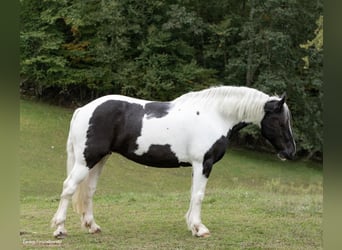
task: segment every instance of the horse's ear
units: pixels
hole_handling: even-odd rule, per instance
[[[281,106],[285,103],[286,99],[286,92],[284,92],[281,96],[280,98],[282,99],[279,101],[279,105]]]
[[[286,93],[284,92],[281,96],[279,101],[274,100],[267,103],[266,102],[265,108],[264,108],[266,112],[280,112],[282,109],[284,102],[285,104],[286,98]]]
[[[278,112],[280,112],[281,111],[284,104],[286,100],[286,92],[285,92],[281,95],[280,99],[281,98],[277,103],[275,111]]]

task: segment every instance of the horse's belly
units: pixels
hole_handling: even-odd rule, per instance
[[[166,144],[167,145],[151,145],[148,150],[142,154],[139,155],[135,153],[130,153],[124,154],[125,157],[138,163],[154,167],[169,168],[173,168],[183,166],[191,166],[191,164],[178,158],[174,152],[171,149],[170,145]]]

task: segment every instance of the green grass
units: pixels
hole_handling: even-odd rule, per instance
[[[193,237],[186,227],[184,216],[188,208],[191,180],[191,168],[165,169],[151,168],[136,164],[116,154],[110,157],[101,176],[94,200],[95,217],[103,232],[96,235],[89,235],[85,230],[80,228],[79,216],[69,208],[66,224],[69,234],[67,238],[57,241],[52,237],[53,229],[50,228],[50,221],[57,208],[59,197],[66,171],[65,162],[65,144],[72,111],[70,110],[28,101],[21,101],[20,134],[20,202],[21,206],[20,225],[20,240],[24,249],[31,249],[56,247],[64,249],[322,249],[322,212],[323,194],[321,166],[315,163],[298,161],[292,162],[281,162],[274,155],[234,149],[230,149],[225,157],[215,165],[209,180],[202,209],[202,220],[211,232],[211,237],[203,239]]]

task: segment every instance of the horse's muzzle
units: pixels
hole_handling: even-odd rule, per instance
[[[283,161],[288,160],[294,160],[295,156],[295,152],[292,152],[282,151],[277,154],[277,155],[279,159]]]

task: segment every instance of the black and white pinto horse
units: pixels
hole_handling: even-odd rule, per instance
[[[143,100],[117,95],[110,95],[99,98],[76,110],[72,116],[67,144],[67,177],[63,184],[63,189],[58,209],[52,220],[52,225],[57,228],[53,235],[58,238],[66,235],[65,223],[68,204],[72,197],[75,210],[81,214],[82,225],[88,228],[90,233],[96,233],[102,231],[94,220],[92,198],[95,192],[98,178],[108,157],[112,152],[116,152],[135,162],[155,167],[168,168],[184,166],[192,166],[192,182],[190,206],[186,216],[186,222],[193,235],[203,237],[210,235],[209,231],[201,220],[201,204],[204,197],[207,181],[214,163],[220,160],[225,153],[229,139],[232,133],[251,123],[258,125],[261,129],[262,135],[269,140],[276,150],[280,159],[293,159],[296,149],[291,129],[290,118],[290,112],[285,102],[285,94],[281,97],[271,96],[252,88],[223,86],[185,94],[169,102],[159,102]]]

